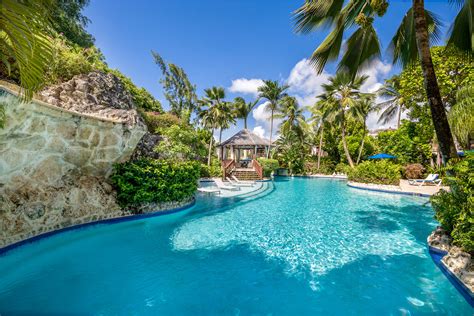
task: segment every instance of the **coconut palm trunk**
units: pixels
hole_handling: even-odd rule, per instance
[[[323,137],[324,129],[325,128],[321,127],[321,132],[318,151],[317,169],[319,172],[320,168],[320,163],[322,147],[323,141]]]
[[[399,105],[398,110],[397,125],[397,129],[401,128],[400,127],[401,119],[402,110],[402,106],[400,105]]]
[[[361,157],[365,142],[365,135],[366,129],[365,125],[364,125],[362,141],[361,142],[357,159],[356,164],[359,164]]]
[[[247,129],[247,117],[245,117],[244,120],[244,128]]]
[[[424,7],[424,0],[413,0],[413,7],[415,22],[416,38],[421,64],[426,92],[431,112],[432,119],[441,151],[444,165],[450,158],[457,158],[457,153],[444,106],[442,101],[430,51],[428,29]]]
[[[346,157],[351,168],[354,168],[354,164],[349,152],[346,139],[346,128],[344,120],[341,125],[341,134],[343,146]]]
[[[274,111],[272,108],[271,113],[271,118],[270,135],[270,146],[268,148],[267,155],[267,159],[268,159],[270,154],[272,142],[273,126]]]
[[[214,131],[214,129],[212,129],[211,132],[211,137],[209,145],[208,160],[207,165],[210,166],[211,162],[212,147],[213,141],[214,135],[213,137]]]

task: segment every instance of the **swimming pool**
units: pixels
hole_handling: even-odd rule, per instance
[[[433,262],[427,250],[426,237],[436,225],[432,210],[423,204],[427,199],[349,189],[344,182],[322,179],[281,178],[273,183],[275,189],[245,198],[200,197],[194,207],[184,212],[109,225],[96,225],[55,235],[15,249],[0,257],[0,315],[20,313],[31,314],[84,315],[226,315],[247,314],[300,315],[312,314],[337,315],[398,315],[431,314],[472,315],[472,308]]]

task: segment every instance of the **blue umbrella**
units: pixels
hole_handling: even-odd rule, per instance
[[[397,157],[395,156],[383,153],[380,153],[369,157],[367,158],[369,159],[394,159]]]

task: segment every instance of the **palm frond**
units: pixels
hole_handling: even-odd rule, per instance
[[[417,46],[414,16],[412,7],[410,8],[405,15],[389,46],[389,50],[393,57],[393,63],[399,63],[404,67],[418,60],[418,50]],[[426,21],[428,26],[428,31],[430,35],[431,44],[439,42],[442,33],[441,29],[443,25],[440,19],[433,13],[427,10],[425,10]]]
[[[51,61],[52,55],[52,47],[51,41],[48,35],[51,34],[51,25],[49,19],[49,13],[53,4],[52,0],[23,1],[11,0],[2,0],[0,15],[0,31],[3,44],[7,44],[8,48],[17,64],[19,69],[23,98],[30,99],[33,95],[33,93],[41,88],[44,80],[44,73]]]
[[[465,0],[464,3],[450,28],[448,42],[448,44],[451,44],[457,47],[463,51],[470,53],[474,53],[474,0]],[[457,2],[463,2],[458,0]]]
[[[300,8],[293,12],[293,17],[295,25],[295,32],[306,34],[311,32],[324,24],[330,24],[339,15],[345,0],[328,0],[324,1],[310,0],[304,3]]]

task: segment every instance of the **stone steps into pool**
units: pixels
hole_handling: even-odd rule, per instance
[[[233,175],[240,180],[259,180],[260,178],[255,170],[251,169],[244,170],[238,169],[237,169],[233,171],[232,174]]]

